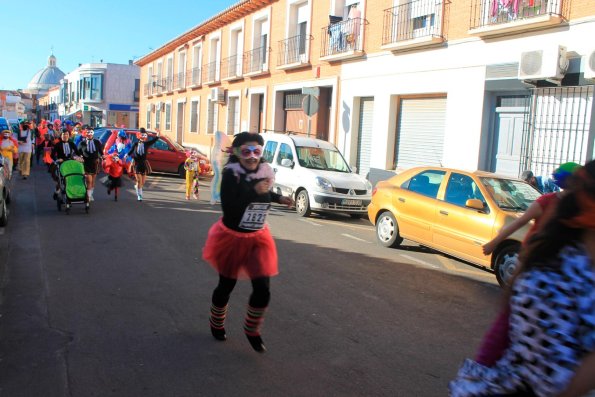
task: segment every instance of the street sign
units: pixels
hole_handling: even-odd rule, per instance
[[[302,102],[302,108],[305,114],[310,117],[317,113],[319,108],[319,102],[317,98],[313,95],[305,95]]]
[[[320,88],[318,87],[303,87],[302,90],[302,94],[309,95],[319,96],[320,94]]]

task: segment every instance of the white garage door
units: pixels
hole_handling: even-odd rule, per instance
[[[358,137],[357,156],[356,166],[358,174],[365,176],[368,174],[370,167],[372,147],[372,132],[374,108],[374,99],[371,97],[364,97],[360,101]]]
[[[396,140],[396,168],[409,168],[423,165],[442,166],[446,112],[446,98],[421,98],[419,99],[401,99],[399,119]]]

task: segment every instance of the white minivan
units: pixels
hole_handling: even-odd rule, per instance
[[[263,157],[271,165],[275,172],[275,183],[273,189],[276,193],[291,197],[295,200],[297,213],[301,216],[309,216],[311,212],[333,212],[346,213],[355,218],[367,216],[367,207],[371,200],[372,185],[368,180],[352,171],[342,155],[333,144],[323,140],[296,135],[273,133],[262,133],[265,143]]]

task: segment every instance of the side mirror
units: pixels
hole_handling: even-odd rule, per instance
[[[281,162],[281,166],[293,168],[294,164],[294,162],[290,159],[282,159]]]
[[[481,200],[477,199],[468,199],[465,204],[465,206],[473,209],[480,210],[484,210],[484,204]]]

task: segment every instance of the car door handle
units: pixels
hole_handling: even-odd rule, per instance
[[[403,204],[406,200],[404,198],[400,197],[398,199],[399,202],[403,202]]]
[[[447,217],[448,213],[448,212],[444,210],[440,210],[439,212],[441,213],[439,214],[446,215]]]

